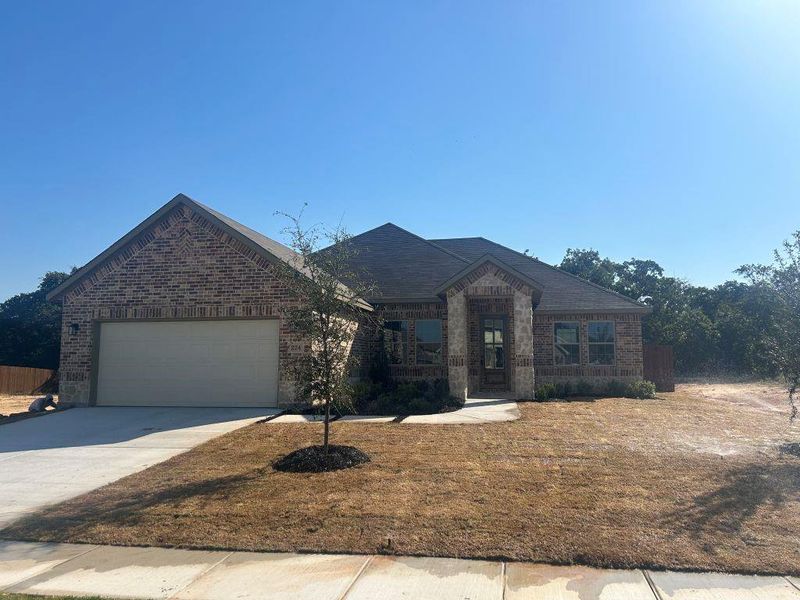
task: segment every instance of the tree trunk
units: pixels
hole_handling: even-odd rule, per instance
[[[330,408],[331,402],[329,397],[325,403],[324,431],[324,455],[326,458],[328,454],[329,442],[329,434],[330,412]]]

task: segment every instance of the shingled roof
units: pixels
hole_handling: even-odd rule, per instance
[[[603,311],[650,312],[648,307],[627,297],[608,289],[580,278],[543,262],[481,237],[467,238],[435,239],[430,241],[468,260],[476,260],[489,253],[540,283],[544,289],[536,312]]]
[[[357,251],[353,267],[377,285],[377,293],[373,298],[353,299],[367,310],[371,308],[367,303],[440,301],[443,287],[460,273],[468,272],[479,262],[489,259],[528,282],[539,300],[536,310],[553,312],[588,311],[649,312],[649,308],[633,300],[484,238],[460,238],[427,240],[391,223],[386,224],[353,237],[350,242]],[[289,248],[182,194],[178,195],[48,294],[48,299],[57,298],[156,223],[179,203],[201,214],[230,235],[269,260],[287,263],[302,273],[304,269],[301,258]],[[346,282],[342,282],[342,296],[351,297]]]
[[[438,301],[442,286],[460,273],[467,271],[477,261],[485,260],[487,256],[494,257],[502,264],[532,280],[542,292],[536,311],[567,312],[573,311],[612,312],[649,312],[649,308],[631,299],[484,238],[424,239],[392,223],[385,224],[350,239],[357,252],[353,267],[363,273],[375,283],[378,291],[375,297],[367,299],[374,303],[397,301]]]
[[[454,274],[464,269],[472,262],[460,256],[391,223],[386,224],[352,237],[349,242],[356,250],[353,267],[377,286],[377,294],[371,301],[438,301],[436,289]]]

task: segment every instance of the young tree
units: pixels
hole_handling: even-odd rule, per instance
[[[282,279],[299,301],[291,307],[284,310],[289,326],[306,336],[311,346],[311,352],[294,364],[294,371],[298,393],[324,409],[324,457],[328,456],[331,409],[347,408],[351,401],[351,389],[348,382],[350,370],[356,366],[357,358],[350,353],[359,326],[370,326],[376,319],[370,314],[371,308],[363,299],[372,295],[373,287],[362,273],[353,267],[355,250],[349,242],[350,236],[341,225],[331,230],[320,225],[305,228],[301,225],[302,212],[297,216],[277,212],[291,222],[283,231],[296,255],[278,269]],[[323,242],[330,245],[321,251]]]
[[[771,355],[787,384],[793,419],[797,416],[798,409],[795,403],[796,394],[800,385],[800,229],[775,252],[772,265],[745,265],[736,271],[747,278],[755,285],[759,286],[772,293],[777,305],[777,313],[772,326],[765,331]]]

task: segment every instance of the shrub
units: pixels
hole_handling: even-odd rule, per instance
[[[352,399],[353,409],[356,414],[376,414],[385,415],[398,414],[402,415],[415,414],[430,414],[459,408],[463,406],[463,400],[450,396],[449,385],[446,379],[437,379],[432,381],[425,380],[399,383],[395,386],[384,386],[379,383],[359,382],[352,385]]]
[[[376,398],[376,393],[375,386],[368,382],[363,382],[359,381],[352,384],[351,387],[351,399],[353,409],[357,412],[368,403]]]
[[[422,395],[418,382],[406,382],[398,384],[398,385],[394,393],[395,399],[399,402],[407,403],[416,398]]]
[[[536,399],[540,401],[550,399],[555,397],[556,389],[554,385],[550,383],[546,383],[541,385],[537,387],[535,391],[535,395]]]
[[[351,406],[348,408],[344,406],[343,413],[364,414],[369,414],[368,406],[375,404],[379,395],[386,390],[381,385],[367,381],[358,381],[350,385],[350,392]]]
[[[623,382],[619,380],[614,379],[609,382],[606,386],[605,393],[608,397],[621,397],[625,396],[627,389],[627,385]]]
[[[433,381],[430,387],[431,395],[432,399],[450,399],[450,394],[449,383],[447,379],[443,378],[440,378]]]
[[[585,380],[580,380],[576,385],[576,394],[579,396],[589,396],[594,395],[594,386],[589,382]]]
[[[388,415],[397,413],[397,397],[394,393],[388,392],[384,392],[379,395],[375,403],[375,410],[376,414],[381,414]]]
[[[384,346],[382,337],[379,344],[370,361],[368,371],[368,377],[371,382],[386,388],[390,387],[392,383],[390,364],[389,358]]]
[[[560,398],[567,398],[572,395],[572,384],[568,381],[566,382],[560,382],[555,384],[555,397]]]
[[[405,411],[399,411],[402,413],[406,412],[409,414],[423,414],[435,412],[436,407],[433,403],[424,398],[415,398],[410,400],[405,408]]]
[[[626,387],[625,396],[629,398],[646,399],[651,399],[656,397],[656,388],[654,383],[646,380],[639,380],[628,383]]]

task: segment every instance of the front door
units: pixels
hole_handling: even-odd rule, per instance
[[[507,389],[507,349],[506,316],[481,316],[481,325],[483,349],[481,359],[482,363],[481,384],[482,389]]]

